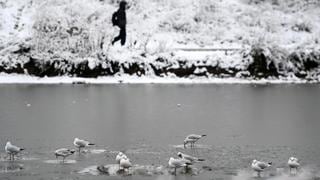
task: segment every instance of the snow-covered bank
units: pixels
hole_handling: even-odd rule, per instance
[[[320,83],[320,76],[318,81],[309,81],[297,78],[297,77],[274,79],[270,78],[266,79],[254,79],[232,78],[192,78],[194,79],[186,78],[169,78],[151,77],[123,76],[108,77],[88,78],[80,78],[64,76],[58,77],[37,77],[25,75],[13,74],[5,74],[1,73],[0,76],[0,84],[122,84],[120,83],[129,84],[148,84],[152,83],[159,84],[292,84],[315,83]]]
[[[249,48],[231,52],[217,51],[173,51],[169,53],[160,53],[153,55],[136,54],[136,52],[128,51],[118,51],[118,57],[109,57],[102,53],[97,53],[95,57],[78,58],[74,57],[62,57],[57,54],[34,54],[25,46],[19,46],[9,53],[9,56],[0,63],[0,72],[9,74],[13,73],[41,77],[56,77],[63,76],[87,78],[95,78],[103,76],[110,78],[121,77],[152,78],[154,77],[166,79],[166,78],[187,79],[206,79],[210,82],[211,80],[228,78],[253,79],[269,79],[290,80],[294,77],[310,82],[315,82],[319,81],[320,71],[319,67],[320,63],[320,51],[315,50],[296,52],[284,54],[280,57],[275,57],[272,49],[263,49],[259,48],[253,49]],[[279,63],[275,62],[278,58],[283,58]]]
[[[67,76],[93,78],[104,76],[108,78],[132,76],[142,78],[153,78],[196,79],[207,79],[207,81],[216,81],[215,79],[235,78],[246,79],[276,79],[280,81],[297,77],[307,82],[319,81],[320,69],[320,48],[319,44],[320,26],[320,1],[314,0],[303,1],[295,0],[272,1],[240,0],[204,1],[192,0],[128,0],[130,7],[128,11],[128,35],[126,47],[111,46],[110,41],[118,33],[116,28],[111,26],[110,17],[117,7],[117,0],[2,0],[0,4],[0,73],[14,73],[42,77]],[[235,49],[228,52],[222,49]],[[184,49],[195,49],[190,51]]]

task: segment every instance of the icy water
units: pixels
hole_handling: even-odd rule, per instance
[[[181,179],[192,180],[234,180],[257,179],[284,180],[288,179],[299,180],[320,179],[320,85],[157,85],[153,84],[143,85],[130,85],[120,84],[118,85],[0,85],[0,179],[29,180],[44,179],[54,180],[67,179],[100,180],[119,179],[142,180],[146,179],[165,180]],[[170,156],[176,157],[178,150],[207,159],[205,162],[195,164],[187,174],[181,168],[175,178],[167,167],[167,162]],[[73,148],[73,141],[75,137],[84,138],[97,144],[81,154],[70,156],[65,164],[61,164],[52,154],[55,149],[63,147]],[[114,159],[119,150],[124,151],[129,157],[134,165],[133,169],[125,175],[109,174],[100,173],[97,169],[98,165],[110,166],[111,170],[116,168]],[[252,159],[264,160],[273,162],[273,167],[262,174],[263,178],[256,178],[250,167]],[[4,149],[7,140],[26,149],[15,162],[8,162]],[[182,143],[185,136],[191,133],[207,134],[207,136],[199,141],[195,149],[183,149]],[[286,163],[290,156],[295,156],[301,159],[302,167],[297,176],[289,175]]]

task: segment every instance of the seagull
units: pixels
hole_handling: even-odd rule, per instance
[[[124,157],[128,157],[124,154],[125,153],[119,152],[116,157],[116,161],[119,165],[120,164],[120,160]]]
[[[199,158],[189,155],[179,152],[177,154],[179,158],[184,160],[188,163],[186,167],[185,166],[186,173],[188,170],[188,165],[192,165],[193,163],[201,161],[206,161],[203,159]]]
[[[299,160],[298,159],[294,157],[290,157],[288,161],[288,165],[290,169],[290,173],[291,173],[291,170],[294,169],[295,169],[295,173],[297,173],[297,171],[300,166]]]
[[[125,156],[123,156],[120,160],[120,165],[119,163],[120,167],[121,168],[125,170],[130,168],[131,166],[132,168],[132,165],[130,161],[130,159]]]
[[[5,149],[5,151],[9,154],[10,158],[10,160],[14,161],[14,156],[18,154],[20,152],[24,150],[24,148],[21,148],[14,145],[13,146],[9,140],[6,144]]]
[[[88,141],[77,138],[75,138],[73,143],[79,150],[79,154],[82,147],[83,148],[89,146],[94,145],[96,144],[91,143]]]
[[[119,170],[120,168],[120,160],[123,158],[127,158],[127,157],[124,153],[120,152],[119,152],[116,157],[116,161],[118,165],[119,163]]]
[[[179,152],[177,154],[181,159],[185,159],[187,161],[191,164],[195,163],[193,162],[205,161],[205,159],[198,158],[193,156],[189,155]]]
[[[195,134],[191,134],[187,136],[184,141],[184,148],[186,148],[186,146],[189,142],[192,148],[193,147],[194,147],[195,142],[196,142],[203,137],[207,136],[205,135],[199,135]]]
[[[174,173],[176,176],[176,169],[182,167],[188,167],[186,166],[190,165],[190,161],[189,163],[187,160],[179,158],[180,159],[176,159],[172,157],[171,156],[168,163],[170,168],[174,168]]]
[[[69,150],[71,149],[64,148],[60,148],[62,149],[57,149],[54,153],[57,159],[59,156],[63,157],[63,161],[62,162],[64,163],[65,158],[75,153],[75,150],[73,149]]]
[[[264,171],[264,170],[272,165],[272,162],[270,162],[268,163],[255,160],[253,160],[251,166],[252,169],[257,172],[258,177],[262,176],[261,175],[261,172]]]

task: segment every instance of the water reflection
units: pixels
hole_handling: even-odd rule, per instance
[[[20,171],[24,169],[24,165],[20,163],[14,162],[7,162],[3,163],[0,163],[0,172],[3,173],[11,173]]]

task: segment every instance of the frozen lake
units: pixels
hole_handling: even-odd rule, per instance
[[[320,178],[320,85],[312,84],[300,85],[164,85],[148,84],[144,85],[112,84],[108,85],[0,85],[0,143],[1,147],[0,156],[0,179],[24,180],[47,179],[57,180],[62,179],[89,179],[93,180],[124,179],[138,180],[145,179],[170,180],[174,179],[203,180],[235,180],[256,179],[250,165],[253,159],[272,161],[274,165],[270,170],[266,171],[261,179],[279,180],[288,179],[303,179],[310,180]],[[95,170],[95,166],[113,164],[116,154],[120,150],[126,152],[134,165],[143,167],[148,166],[166,168],[169,157],[174,156],[180,151],[195,155],[206,159],[207,161],[194,165],[195,175],[181,174],[175,177],[167,173],[146,175],[143,172],[124,177],[120,176],[111,176],[100,174]],[[61,164],[56,161],[53,152],[56,148],[66,147],[73,148],[73,141],[75,137],[84,138],[97,144],[88,151],[80,155],[76,154],[69,157],[66,164]],[[4,149],[7,140],[26,149],[16,162],[8,162]],[[183,138],[190,133],[207,134],[205,138],[201,139],[195,149],[182,149]],[[302,168],[298,176],[292,178],[288,174],[287,161],[290,156],[295,156],[301,159]]]

